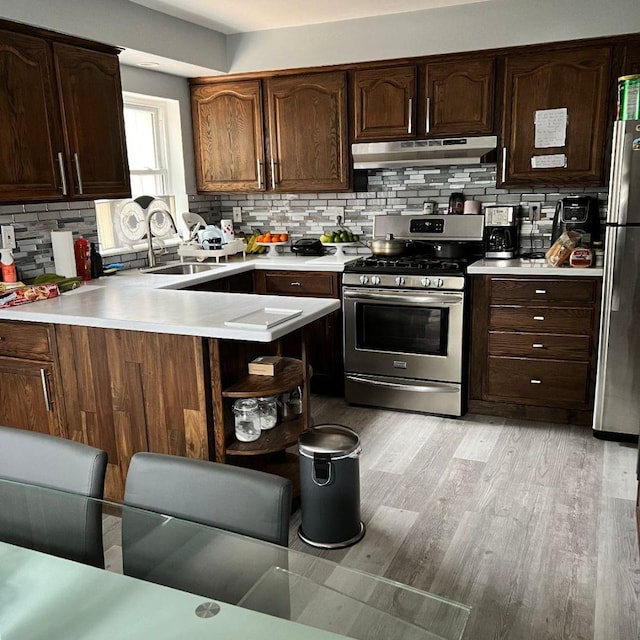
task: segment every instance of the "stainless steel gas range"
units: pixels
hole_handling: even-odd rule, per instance
[[[392,257],[370,256],[346,265],[343,279],[345,398],[351,403],[454,416],[461,416],[465,410],[466,387],[467,305],[465,286],[466,264],[482,255],[483,215],[427,216],[376,216],[374,223],[374,237],[383,237],[391,233],[395,239],[408,241],[402,255]]]

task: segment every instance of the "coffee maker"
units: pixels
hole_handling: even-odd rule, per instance
[[[582,196],[572,195],[561,199],[557,202],[554,216],[552,232],[552,243],[565,231],[569,231],[573,230],[584,233],[589,234],[591,242],[600,240],[600,220],[598,202],[596,198],[589,196]]]
[[[485,222],[484,232],[485,250],[485,257],[497,259],[509,259],[517,256],[519,243],[518,233],[519,223],[519,207],[515,205],[506,205],[504,206],[488,206],[484,208]]]

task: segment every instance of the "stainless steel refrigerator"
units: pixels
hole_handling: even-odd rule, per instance
[[[640,120],[615,122],[607,220],[606,224],[602,308],[593,428],[598,431],[625,434],[638,434],[640,430]]]

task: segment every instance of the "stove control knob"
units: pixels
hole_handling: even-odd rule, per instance
[[[404,285],[405,283],[405,279],[402,277],[398,277],[395,279],[395,283],[400,286]]]
[[[431,282],[429,278],[422,278],[421,283],[423,287],[429,287],[431,284]]]
[[[379,285],[380,283],[380,277],[378,276],[372,276],[371,281],[372,284],[375,285]]]
[[[435,285],[436,287],[441,288],[444,284],[443,280],[439,278],[437,280],[436,278]]]
[[[365,275],[361,275],[359,281],[360,279],[360,283],[364,285],[368,284],[369,280],[367,276]]]

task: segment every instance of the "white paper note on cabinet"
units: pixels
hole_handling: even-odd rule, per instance
[[[567,108],[558,108],[556,109],[536,110],[534,122],[535,130],[535,148],[562,147],[566,145],[566,134],[568,113]]]
[[[567,164],[567,159],[565,154],[551,154],[547,155],[533,156],[531,159],[531,165],[533,169],[550,168],[565,168]]]

